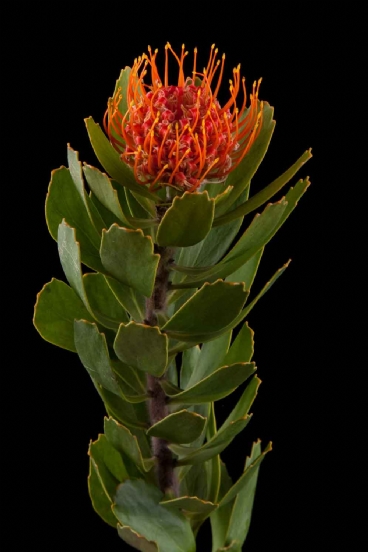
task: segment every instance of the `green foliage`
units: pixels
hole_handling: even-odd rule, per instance
[[[113,512],[121,524],[129,527],[148,540],[152,540],[154,534],[154,541],[161,552],[194,552],[196,548],[194,538],[189,522],[177,508],[170,508],[160,504],[164,495],[158,488],[141,480],[128,480],[120,485],[115,496],[115,503],[113,507]]]
[[[180,197],[178,196],[174,198],[172,205],[166,212],[160,223],[157,234],[157,243],[161,246],[165,246],[188,247],[200,242],[206,237],[211,228],[214,216],[214,210],[215,204],[214,199],[209,198],[208,192],[200,193],[192,193],[186,192]]]
[[[109,230],[103,232],[101,244],[101,259],[104,267],[108,274],[127,286],[131,287],[135,290],[149,298],[153,291],[156,272],[160,256],[153,253],[154,249],[152,239],[148,236],[144,236],[142,230],[130,230],[116,225],[112,225]]]
[[[247,322],[248,314],[290,264],[281,267],[254,297],[252,287],[265,247],[289,216],[309,186],[308,178],[300,180],[277,202],[267,204],[290,180],[311,156],[309,149],[283,174],[254,195],[249,194],[251,181],[267,150],[274,129],[273,108],[265,103],[261,131],[248,153],[222,184],[207,183],[194,193],[175,191],[173,199],[164,189],[154,193],[135,180],[133,173],[92,118],[86,119],[87,130],[96,156],[107,174],[90,165],[82,166],[77,152],[68,146],[67,154],[68,166],[53,171],[46,200],[46,220],[51,236],[57,241],[60,260],[68,284],[54,279],[38,293],[33,324],[45,340],[77,354],[105,406],[104,434],[90,444],[88,487],[93,507],[102,519],[117,530],[119,536],[132,547],[143,552],[195,552],[195,535],[204,521],[210,519],[213,539],[212,552],[240,552],[248,533],[260,464],[271,449],[271,443],[262,452],[259,440],[254,444],[243,473],[234,484],[219,456],[246,427],[252,416],[250,412],[261,382],[255,374],[254,351],[254,334]],[[178,492],[171,488],[160,490],[156,473],[160,467],[156,444],[164,443],[175,464]],[[217,428],[215,402],[232,394],[241,384],[245,387],[227,419]],[[124,117],[127,108],[126,93],[131,69],[127,67],[120,74],[114,93],[122,93],[117,108]],[[164,397],[164,414],[151,421],[148,407],[159,396]],[[165,296],[158,307],[147,313],[162,292]],[[244,224],[244,216],[256,211],[255,216]],[[151,389],[149,381],[159,384]],[[84,273],[84,265],[93,271]]]

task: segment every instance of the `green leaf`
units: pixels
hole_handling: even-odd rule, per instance
[[[296,183],[295,187],[291,187],[288,193],[286,194],[285,199],[287,202],[287,206],[275,230],[274,231],[274,235],[296,207],[300,198],[304,195],[310,184],[309,176],[305,180],[300,180]]]
[[[273,118],[274,109],[266,102],[264,102],[264,107],[262,125],[260,132],[257,138],[249,151],[238,166],[230,173],[226,181],[227,186],[233,186],[233,190],[226,199],[219,204],[216,210],[216,218],[224,214],[241,194],[249,185],[252,178],[264,157],[272,137],[275,125]]]
[[[110,360],[105,335],[100,333],[95,323],[90,323],[84,320],[76,320],[74,323],[74,338],[76,350],[83,365],[92,379],[92,380],[101,385],[106,389],[120,397],[123,396],[111,367]]]
[[[180,509],[184,510],[188,512],[202,514],[209,514],[214,511],[217,507],[217,505],[209,501],[202,500],[197,497],[182,496],[174,499],[161,501],[160,504],[169,508],[176,509]]]
[[[98,273],[88,273],[83,276],[84,287],[88,302],[92,310],[94,316],[98,322],[107,328],[117,330],[120,324],[129,322],[129,317],[125,310],[116,298],[103,275]]]
[[[90,443],[88,453],[90,457],[90,468],[88,480],[88,488],[93,507],[96,512],[105,522],[114,527],[117,525],[117,520],[112,511],[112,505],[115,493],[118,486],[121,482],[128,478],[128,475],[121,457],[119,453],[108,443],[104,435],[100,435],[97,441]]]
[[[253,284],[260,262],[262,256],[264,251],[264,246],[243,265],[234,272],[229,275],[225,278],[225,281],[230,282],[244,282],[246,290],[250,290]]]
[[[220,454],[214,456],[206,463],[208,484],[208,499],[213,502],[217,504],[220,487],[221,471]],[[217,427],[214,403],[211,403],[211,407],[209,419],[207,426],[207,440],[210,441],[216,436],[217,431]]]
[[[154,541],[149,541],[141,535],[129,527],[118,524],[117,531],[118,529],[118,535],[128,544],[141,552],[159,552],[159,549]]]
[[[238,493],[240,493],[249,482],[254,475],[258,469],[260,464],[263,460],[265,456],[268,452],[272,450],[272,445],[273,444],[269,443],[263,452],[258,456],[254,462],[250,464],[245,470],[242,475],[220,501],[220,507],[228,503],[235,498]]]
[[[132,367],[157,376],[161,376],[164,372],[168,363],[168,339],[166,335],[162,334],[159,328],[130,322],[128,325],[121,324],[115,339],[114,346],[115,353],[120,360]]]
[[[90,219],[90,220],[100,235],[103,227],[103,222],[91,200],[91,199],[87,194],[84,185],[81,164],[79,160],[79,153],[72,149],[68,143],[67,153],[69,170],[76,189],[79,194]],[[99,246],[99,240],[96,245]]]
[[[116,83],[113,96],[117,94],[120,88],[121,99],[118,105],[118,108],[122,115],[125,115],[128,109],[127,96],[127,91],[131,69],[131,68],[127,66],[121,70],[120,75]]]
[[[128,526],[148,540],[154,538],[160,552],[195,552],[196,547],[194,537],[188,520],[179,512],[161,505],[160,503],[164,494],[154,486],[146,483],[142,480],[129,480],[119,486],[116,496],[113,511],[121,524]]]
[[[194,465],[189,465],[178,468],[179,479],[181,480],[180,487],[180,495],[191,496],[195,496],[200,499],[207,501],[208,492],[207,488],[207,484],[206,471],[205,464],[198,464]]]
[[[104,432],[109,443],[124,456],[128,457],[138,468],[143,474],[151,469],[155,461],[151,459],[144,460],[139,446],[137,437],[130,432],[129,429],[122,425],[112,418],[104,418]]]
[[[132,428],[143,429],[147,429],[148,425],[146,421],[139,419],[135,407],[139,405],[129,403],[110,391],[106,389],[99,384],[95,383],[96,388],[105,405],[107,413],[119,422]]]
[[[232,510],[233,503],[229,503],[226,505],[219,508],[212,513],[210,518],[212,535],[212,551],[217,552],[220,547],[224,545],[228,528]],[[228,491],[232,485],[232,481],[223,462],[220,462],[221,472],[221,477],[219,495],[220,500]]]
[[[124,213],[120,204],[117,191],[114,189],[108,176],[92,166],[84,164],[83,170],[88,184],[93,193],[104,207],[113,213],[116,218],[125,225],[132,227],[129,223],[128,218]]]
[[[237,404],[230,414],[224,422],[218,431],[220,433],[225,430],[235,422],[238,420],[246,417],[257,395],[258,391],[261,381],[256,375],[250,381],[239,400]]]
[[[119,199],[124,192],[126,199],[128,208],[133,218],[131,222],[138,221],[144,226],[140,227],[148,227],[149,223],[152,225],[158,225],[157,213],[155,203],[143,197],[138,195],[131,192],[126,188],[122,188],[121,185],[118,190]]]
[[[89,196],[94,207],[102,221],[102,228],[107,230],[114,224],[121,225],[121,222],[113,213],[103,206],[101,202],[97,198],[93,192],[90,192]],[[102,231],[101,229],[101,235]]]
[[[34,325],[40,334],[46,341],[65,349],[76,352],[74,341],[74,319],[84,319],[93,321],[93,319],[73,289],[63,282],[57,279],[53,279],[44,286],[37,296],[37,300],[34,311]]]
[[[162,328],[170,337],[181,341],[198,342],[202,342],[207,341],[217,336],[216,334],[222,330],[241,310],[245,302],[247,295],[243,285],[228,283],[219,280],[213,284],[205,283],[174,315]]]
[[[173,201],[172,205],[166,212],[159,225],[157,235],[157,243],[161,246],[170,246],[185,247],[194,245],[204,239],[210,231],[214,215],[214,208],[215,204],[214,200],[209,198],[208,192],[199,193],[197,192],[192,193],[186,192],[181,196],[176,196]]]
[[[84,287],[82,271],[81,267],[80,250],[79,245],[76,240],[76,233],[74,228],[72,228],[63,220],[58,229],[58,247],[59,255],[63,270],[68,281],[71,286],[79,296],[88,311],[93,315]]]
[[[238,361],[230,362],[222,362],[229,348],[232,331],[225,333],[220,337],[209,342],[204,343],[201,348],[196,368],[193,372],[187,386],[191,387],[212,373],[221,366],[232,364]]]
[[[148,236],[144,236],[142,230],[131,230],[114,225],[107,231],[103,231],[101,247],[101,259],[104,267],[112,276],[124,284],[130,286],[147,297],[151,296],[153,291],[157,267],[161,256],[153,253],[153,244],[152,239]]]
[[[205,281],[212,281],[217,278],[223,278],[231,274],[238,269],[255,255],[273,236],[279,227],[279,223],[287,206],[286,200],[282,200],[275,204],[269,204],[262,213],[261,215],[256,215],[248,228],[228,254],[217,265],[210,267],[199,267],[195,268],[185,267],[171,266],[172,269],[181,271],[190,274],[190,275],[183,283],[171,286],[176,289],[191,287],[197,287]]]
[[[250,362],[253,356],[254,350],[254,333],[252,329],[248,326],[247,321],[241,329],[226,355],[222,359],[224,364],[228,365],[240,362]]]
[[[91,221],[80,194],[75,185],[68,169],[61,167],[60,169],[53,171],[46,200],[46,219],[48,228],[52,237],[57,241],[58,227],[64,218],[68,224],[76,229],[76,235],[81,247],[82,262],[91,268],[98,271],[102,270],[102,266],[99,253],[100,236]]]
[[[243,321],[258,301],[272,286],[288,267],[291,261],[290,260],[278,270],[266,284],[253,300],[244,308],[238,316],[235,317],[228,329],[233,328]]]
[[[166,393],[170,397],[169,404],[197,404],[219,400],[230,394],[242,383],[255,372],[256,368],[254,363],[239,363],[229,366],[224,366],[218,369],[209,376],[192,387],[187,388],[186,390],[178,393],[173,393],[171,389],[164,380],[160,382]]]
[[[130,388],[130,394],[140,395],[145,392],[145,375],[143,372],[136,370],[122,362],[118,360],[111,360],[111,365],[114,372],[118,377],[120,383],[122,379],[125,382],[126,386]]]
[[[200,346],[195,346],[182,352],[182,362],[180,374],[180,385],[181,389],[186,389],[193,373],[196,368],[200,354]]]
[[[143,295],[133,289],[133,288],[123,284],[115,279],[107,276],[105,276],[106,281],[117,300],[126,311],[128,311],[132,318],[137,322],[141,322],[144,320],[145,312],[145,299]]]
[[[242,205],[227,213],[216,219],[213,224],[214,227],[227,223],[239,217],[242,217],[257,209],[273,197],[277,192],[281,190],[308,160],[312,157],[311,150],[307,150],[290,168],[274,181],[252,197]]]
[[[98,124],[95,123],[91,116],[85,120],[89,137],[96,156],[108,174],[120,184],[132,191],[149,199],[159,201],[159,196],[150,192],[144,185],[140,185],[136,182],[132,171],[120,158],[119,154],[113,147]]]
[[[113,527],[116,527],[117,521],[111,509],[112,502],[107,493],[98,470],[96,463],[90,458],[89,466],[88,487],[89,493],[93,507],[97,514],[108,524]]]
[[[199,437],[202,433],[206,422],[206,418],[194,412],[190,412],[187,410],[181,410],[181,411],[170,414],[149,428],[146,435],[158,437],[172,443],[185,444],[190,443]]]
[[[246,484],[236,497],[234,505],[232,509],[232,513],[226,538],[227,543],[236,540],[242,545],[246,539],[249,530],[255,493],[257,483],[259,468],[259,464],[253,474],[248,480]],[[250,457],[246,459],[245,470],[261,455],[261,448],[260,441],[253,444],[253,445]]]
[[[185,447],[180,447],[176,445],[170,445],[170,447],[174,453],[179,455],[179,459],[176,464],[179,466],[201,463],[209,460],[222,452],[241,431],[246,427],[252,417],[247,415],[244,419],[240,419],[232,423],[222,431],[217,433],[201,447],[193,450],[186,454],[185,451]]]
[[[109,443],[105,435],[99,435],[97,441],[90,443],[88,453],[92,459],[96,464],[103,483],[111,500],[113,501],[118,484],[128,479],[129,475],[127,471],[121,456],[117,450]]]
[[[228,250],[234,239],[238,233],[241,227],[243,219],[240,218],[226,225],[214,228],[212,228],[210,232],[203,242],[201,250],[196,259],[195,266],[209,266],[218,262]],[[248,199],[248,189],[246,189],[239,197],[234,204],[234,206],[238,206]],[[189,267],[194,263],[188,263]],[[186,264],[184,263],[180,262],[180,264]]]

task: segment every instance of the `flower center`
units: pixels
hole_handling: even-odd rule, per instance
[[[160,78],[156,64],[157,51],[153,54],[149,47],[150,58],[144,55],[136,60],[130,73],[127,91],[128,110],[123,116],[119,110],[121,95],[119,90],[109,104],[105,120],[105,126],[111,142],[121,155],[122,160],[132,167],[137,182],[149,185],[151,190],[166,184],[182,190],[195,191],[204,180],[224,180],[229,173],[243,158],[256,138],[261,125],[262,106],[258,101],[258,90],[260,82],[254,83],[250,108],[246,110],[246,93],[244,79],[240,80],[240,65],[233,70],[234,79],[230,81],[230,98],[222,109],[217,99],[223,72],[225,55],[223,57],[218,81],[214,91],[210,88],[221,60],[216,61],[217,50],[213,45],[207,67],[200,74],[196,69],[196,49],[194,59],[192,77],[184,78],[183,62],[187,54],[183,47],[180,59],[168,44],[165,49],[166,57],[164,82]],[[179,67],[178,85],[168,85],[168,52],[169,48],[177,59]],[[242,83],[244,97],[241,111],[237,108],[236,99]],[[143,80],[150,65],[152,85],[146,85]]]

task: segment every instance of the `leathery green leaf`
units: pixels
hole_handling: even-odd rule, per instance
[[[258,469],[260,464],[263,460],[266,454],[272,450],[272,443],[269,443],[263,452],[256,458],[254,462],[250,464],[245,470],[242,475],[230,489],[220,501],[220,507],[228,503],[235,498],[237,494],[243,490],[246,485],[247,485]]]
[[[143,459],[142,453],[136,436],[132,434],[130,430],[112,418],[104,418],[104,432],[109,443],[118,451],[129,458],[138,468],[143,473],[149,471],[152,467],[155,461],[151,459]]]
[[[187,388],[185,391],[174,393],[164,380],[160,382],[166,393],[170,397],[169,404],[199,404],[218,400],[228,395],[256,371],[255,363],[238,363],[228,366],[224,366],[218,369],[210,375],[192,387]]]
[[[157,376],[161,376],[164,372],[168,363],[168,339],[166,335],[162,334],[159,328],[131,322],[127,325],[121,324],[115,339],[114,346],[115,353],[120,360],[132,367]]]
[[[124,284],[130,286],[147,297],[152,295],[158,263],[161,256],[153,253],[153,243],[151,238],[143,234],[142,230],[131,230],[114,225],[107,231],[103,231],[101,246],[101,259],[104,267],[112,276]]]
[[[227,283],[219,280],[212,284],[205,283],[174,315],[162,328],[170,337],[182,341],[196,342],[197,336],[207,334],[211,340],[211,336],[226,326],[241,310],[247,297],[247,293],[244,289],[243,284]],[[199,341],[204,341],[207,339],[202,339]]]
[[[194,412],[191,412],[187,410],[183,410],[170,414],[149,428],[147,435],[161,438],[167,440],[168,442],[182,444],[190,443],[200,436],[204,428],[206,422],[206,418]]]
[[[129,527],[148,540],[152,539],[153,534],[160,552],[195,552],[196,546],[194,537],[188,520],[177,510],[168,508],[160,504],[164,495],[157,487],[140,480],[130,480],[123,483],[118,487],[113,508],[113,512],[121,524]]]
[[[224,545],[228,528],[232,510],[233,503],[231,502],[226,505],[215,510],[210,516],[212,537],[212,552],[217,552],[220,547]],[[232,485],[232,481],[227,471],[225,464],[220,460],[221,475],[219,495],[220,500],[228,491]]]
[[[117,300],[121,305],[131,316],[136,322],[142,322],[145,315],[145,299],[143,295],[136,291],[131,287],[126,285],[111,277],[105,276],[106,281]]]
[[[171,286],[176,289],[191,287],[197,287],[205,281],[212,281],[217,278],[224,278],[237,270],[253,257],[273,236],[279,227],[279,223],[287,206],[287,202],[284,199],[277,203],[267,205],[261,215],[257,214],[248,228],[228,254],[217,265],[210,267],[179,267],[173,264],[171,269],[182,271],[189,275],[186,280],[182,283]]]
[[[141,535],[129,527],[124,525],[118,524],[117,531],[118,529],[118,535],[128,544],[141,552],[159,552],[157,545],[154,541],[149,541]]]
[[[258,389],[262,381],[255,375],[250,381],[239,400],[237,404],[230,414],[219,429],[218,433],[220,433],[226,429],[232,424],[241,418],[245,418],[249,411],[257,395]]]
[[[130,73],[131,73],[131,68],[127,66],[121,70],[119,77],[116,82],[114,92],[114,96],[118,94],[122,96],[118,104],[118,108],[120,112],[124,117],[128,109],[127,96],[127,91]]]
[[[122,394],[111,367],[110,360],[105,335],[99,332],[96,324],[88,322],[84,320],[76,320],[74,323],[74,338],[76,350],[83,365],[92,379],[94,381],[101,385],[106,389],[120,397]]]
[[[220,454],[215,455],[208,461],[205,464],[207,472],[208,488],[208,499],[216,504],[218,502],[218,498],[220,487],[221,471]],[[207,440],[210,441],[214,438],[217,432],[217,423],[216,419],[214,403],[210,403],[210,414],[206,432],[207,436]]]
[[[179,466],[201,463],[207,461],[221,453],[242,430],[246,427],[252,416],[246,416],[243,418],[233,422],[222,431],[217,433],[201,447],[197,449],[189,450],[188,454],[186,454],[185,447],[179,447],[176,445],[169,445],[173,452],[179,455],[179,459],[176,464]]]
[[[259,464],[253,474],[248,480],[246,484],[236,497],[232,512],[226,539],[227,543],[236,540],[242,545],[246,538],[249,530],[255,493],[257,483],[259,468]],[[245,470],[261,455],[261,448],[260,441],[253,444],[253,445],[250,457],[246,458]]]
[[[129,323],[129,317],[125,310],[116,298],[103,275],[98,273],[88,273],[83,276],[84,287],[88,301],[94,316],[98,322],[107,328],[117,330],[120,324],[121,323]]]
[[[228,331],[218,338],[203,344],[201,348],[196,368],[192,373],[189,381],[186,387],[191,387],[212,373],[221,366],[233,364],[239,361],[223,362],[223,361],[229,348],[232,332]],[[239,362],[246,362],[248,361],[242,360]]]
[[[197,366],[200,353],[200,346],[195,346],[182,352],[182,361],[180,373],[180,385],[181,389],[186,389],[193,373]]]
[[[254,334],[253,330],[249,327],[247,321],[241,329],[235,339],[227,353],[222,359],[223,363],[227,365],[232,364],[239,362],[250,362],[252,358],[254,351]]]
[[[217,507],[217,505],[209,501],[202,500],[197,497],[182,496],[174,499],[161,501],[161,505],[171,508],[176,509],[181,509],[187,512],[202,514],[209,514],[214,511]]]
[[[67,168],[63,167],[52,172],[51,179],[46,200],[46,219],[48,228],[52,237],[57,241],[58,231],[58,227],[64,218],[68,224],[76,229],[76,235],[81,247],[81,257],[84,264],[97,271],[103,270],[99,254],[100,237],[96,229],[93,225],[82,199]]]
[[[216,218],[224,214],[232,205],[244,190],[248,187],[253,176],[256,172],[265,155],[272,137],[275,125],[273,118],[274,109],[266,102],[264,102],[262,126],[258,136],[248,153],[241,162],[229,175],[226,181],[227,186],[233,186],[233,190],[229,194],[224,201],[220,202],[216,210]]]
[[[234,328],[243,321],[258,301],[272,286],[283,273],[289,265],[291,261],[288,261],[284,266],[280,268],[266,284],[255,298],[233,319],[231,323],[221,330],[218,334],[219,335],[233,329]],[[182,351],[191,346],[190,343],[185,343],[185,339],[183,342],[178,344],[175,348],[170,349],[170,354],[176,353]],[[200,336],[196,336],[198,341],[196,342],[203,342],[209,339],[205,333]]]
[[[231,324],[231,329],[237,325],[244,320],[249,313],[258,301],[272,286],[277,280],[284,272],[290,264],[291,260],[290,260],[279,269],[276,272],[252,301],[242,310],[240,314],[235,317]]]
[[[209,197],[208,192],[199,193],[195,192],[192,193],[186,192],[180,197],[176,195],[171,206],[166,212],[160,223],[157,233],[157,243],[162,246],[167,246],[186,247],[194,245],[204,239],[210,231],[214,215],[214,200]]]
[[[126,187],[130,190],[149,199],[159,201],[159,196],[150,192],[144,185],[140,185],[136,182],[132,171],[120,158],[119,154],[113,147],[98,124],[95,123],[92,117],[88,117],[85,121],[89,137],[96,156],[108,174],[120,184]]]
[[[91,221],[100,236],[101,234],[103,226],[103,221],[87,193],[84,186],[81,164],[79,160],[79,153],[71,148],[68,143],[67,153],[69,170],[74,184],[78,192],[86,210]],[[99,243],[97,240],[97,247]]]
[[[74,290],[62,281],[53,279],[44,286],[37,296],[37,300],[34,311],[34,325],[40,334],[46,341],[65,349],[76,352],[74,341],[74,319],[85,319],[93,322],[93,319]]]
[[[146,381],[145,374],[142,372],[133,368],[118,360],[111,360],[111,365],[114,372],[118,377],[120,382],[122,380],[125,382],[126,386],[130,388],[130,394],[140,395],[145,393],[146,385]]]
[[[244,282],[246,290],[250,290],[253,284],[260,262],[262,256],[264,251],[264,246],[243,265],[234,272],[229,275],[225,278],[225,281],[232,282]]]
[[[99,435],[97,441],[90,443],[88,454],[93,459],[97,466],[101,477],[107,492],[111,500],[113,500],[118,484],[129,478],[129,476],[121,456],[117,450],[109,443],[105,435]]]
[[[228,212],[215,220],[213,224],[214,227],[227,223],[239,217],[242,217],[257,209],[269,200],[288,183],[291,179],[308,160],[312,157],[311,150],[307,150],[290,168],[274,181],[256,194],[243,204]]]
[[[120,483],[129,477],[121,457],[119,453],[108,443],[104,435],[100,435],[97,441],[89,445],[90,468],[88,480],[88,487],[91,500],[93,507],[96,512],[105,522],[114,527],[118,524],[112,510],[113,499],[117,488]]]
[[[125,213],[124,213],[120,204],[117,191],[114,189],[108,176],[97,169],[89,165],[84,165],[83,170],[88,184],[91,190],[103,206],[114,214],[124,225],[131,226]]]
[[[113,527],[116,527],[117,521],[111,509],[112,505],[112,501],[108,495],[104,486],[96,463],[90,458],[89,466],[88,487],[89,493],[94,510],[106,523]]]
[[[129,426],[129,428],[143,429],[147,429],[148,423],[143,420],[138,418],[135,407],[141,405],[132,404],[124,400],[120,397],[105,388],[100,383],[95,383],[95,387],[104,403],[107,413],[123,425]]]
[[[69,283],[83,302],[87,310],[93,315],[84,287],[82,271],[81,267],[80,250],[78,242],[76,240],[76,233],[74,228],[72,228],[63,220],[58,229],[58,248],[61,264],[66,277]]]

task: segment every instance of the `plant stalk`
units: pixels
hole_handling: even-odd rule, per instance
[[[161,256],[157,271],[154,289],[152,296],[146,300],[145,323],[152,326],[158,325],[157,312],[165,312],[166,308],[166,301],[168,288],[169,274],[168,265],[174,251],[170,248],[155,246],[155,252],[160,254]],[[166,440],[156,437],[151,437],[152,452],[156,459],[156,473],[158,484],[162,492],[177,496],[178,494],[178,482],[174,472],[174,459]],[[161,378],[148,374],[147,381],[147,390],[150,397],[148,404],[148,409],[151,426],[164,418],[169,414],[166,395],[159,382]]]

